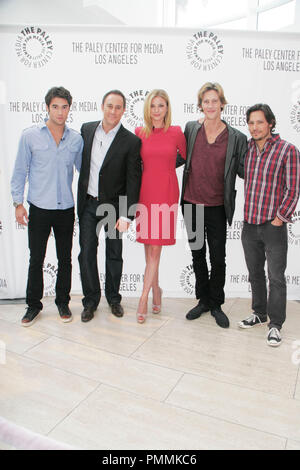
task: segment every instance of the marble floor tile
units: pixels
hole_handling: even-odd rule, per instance
[[[300,322],[300,303],[295,301],[291,301],[289,302],[288,303],[286,320],[282,328],[282,334],[285,337],[291,338],[300,342],[300,330],[299,326]]]
[[[49,307],[41,316],[40,320],[31,327],[37,331],[62,338],[92,347],[127,356],[133,353],[141,344],[155,333],[167,320],[160,317],[151,318],[143,325],[137,324],[135,312],[128,310],[123,318],[117,318],[111,314],[109,307],[103,302],[95,313],[95,317],[90,322],[86,323],[81,322],[81,316],[82,306],[72,307],[73,319],[72,323],[65,323],[61,322],[55,307]]]
[[[19,322],[25,313],[25,309],[26,305],[24,304],[19,304],[15,305],[12,304],[8,305],[0,305],[0,320],[4,320],[13,323]]]
[[[287,441],[286,450],[298,450],[299,452],[300,448],[300,441],[287,440],[289,441]]]
[[[14,303],[4,304],[0,304],[0,319],[14,323],[20,323],[22,318],[26,312],[27,306],[25,302],[21,303],[12,304]],[[46,297],[42,299],[43,305],[43,310],[41,314],[47,309],[52,306],[56,309],[53,297]]]
[[[294,395],[297,373],[297,368],[292,362],[292,344],[290,340],[285,340],[279,348],[272,348],[267,345],[264,332],[260,339],[249,330],[222,329],[217,326],[210,314],[205,314],[202,318],[191,322],[187,320],[173,320],[162,326],[157,333],[148,340],[134,353],[132,357],[148,362],[181,371],[201,375],[201,376],[267,392],[290,397]],[[206,315],[206,323],[203,319]]]
[[[203,414],[272,434],[282,437],[300,441],[300,428],[299,424],[300,410],[300,403],[296,400],[278,396],[254,390],[250,390],[243,387],[229,384],[192,375],[184,375],[168,398],[166,403]]]
[[[287,305],[287,309],[286,320],[283,325],[281,333],[283,338],[296,339],[300,339],[300,303],[293,301],[289,301]],[[238,321],[248,317],[252,312],[251,303],[251,299],[238,299],[232,306],[229,313],[229,317],[231,322],[231,328],[239,329],[237,325]],[[250,331],[252,335],[262,336],[268,328],[266,324],[261,328],[255,327],[250,330],[244,331],[250,334]]]
[[[98,449],[191,449],[284,449],[286,440],[279,437],[220,420],[184,410],[117,390],[107,386],[101,385],[97,391],[92,394],[52,431],[48,436],[57,440],[65,438],[68,444],[78,448]]]
[[[165,298],[163,295],[162,300],[162,313],[156,316],[169,319],[170,318],[174,318],[178,316],[179,318],[183,316],[186,309],[192,308],[195,301],[190,299],[179,299]],[[121,301],[124,309],[128,309],[133,312],[136,312],[138,304],[139,298],[127,298]],[[149,296],[148,305],[148,314],[150,319],[152,316],[151,312],[152,306],[152,298],[153,297]]]
[[[61,323],[53,297],[43,298],[44,308],[35,324],[29,328],[23,328],[19,323],[26,306],[0,303],[0,346],[5,345],[6,363],[0,353],[0,415],[22,426],[79,448],[114,449],[286,449],[299,449],[300,439],[296,421],[300,399],[300,302],[288,301],[287,319],[282,330],[283,342],[279,349],[269,348],[266,343],[267,327],[240,330],[236,323],[251,312],[251,299],[232,298],[226,300],[223,308],[231,323],[229,330],[219,329],[209,312],[192,322],[185,319],[186,313],[197,304],[194,298],[163,298],[162,312],[158,316],[150,313],[152,299],[149,297],[149,314],[145,324],[139,325],[136,321],[137,298],[125,298],[121,301],[126,314],[120,319],[113,316],[104,297],[93,320],[85,325],[80,318],[82,308],[81,295],[72,295],[70,305],[74,318],[70,324]],[[0,450],[8,446],[1,441]]]
[[[17,450],[14,447],[0,441],[0,450]]]
[[[179,372],[127,358],[122,356],[103,351],[59,338],[53,337],[27,352],[26,356],[41,362],[64,370],[85,377],[125,390],[150,398],[160,401],[164,400],[176,384],[182,375]]]
[[[295,389],[294,399],[295,397],[295,399],[300,401],[300,360],[300,345],[299,345],[296,347],[298,348],[293,350],[293,354],[295,354],[295,357],[293,358],[295,362],[295,367],[298,367],[298,377]],[[300,417],[299,420],[300,422]]]
[[[48,338],[50,336],[45,333],[40,332],[35,330],[30,327],[25,328],[18,323],[13,323],[4,320],[0,320],[0,340],[5,344],[6,350],[20,354],[24,353],[26,351],[30,348],[38,344]]]
[[[162,317],[166,316],[171,319],[175,318],[181,320],[185,320],[185,317],[189,310],[190,310],[196,306],[199,301],[194,298],[188,298],[184,299],[167,299],[163,299],[162,310]],[[229,313],[236,300],[237,299],[227,299],[222,307],[223,311],[227,314]],[[203,317],[205,322],[207,322],[209,317],[208,315]]]
[[[8,353],[6,365],[0,365],[0,415],[5,418],[17,424],[35,432],[42,434],[46,434],[65,417],[98,386],[98,382],[88,379],[79,377],[68,373],[23,357],[13,353]]]

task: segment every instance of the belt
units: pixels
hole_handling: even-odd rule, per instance
[[[98,202],[98,197],[95,197],[89,194],[86,195],[86,199],[88,199],[97,200]]]

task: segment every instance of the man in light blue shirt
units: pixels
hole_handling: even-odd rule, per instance
[[[72,314],[68,306],[70,298],[71,282],[71,257],[74,223],[74,200],[72,192],[74,165],[80,172],[83,143],[81,135],[65,125],[72,102],[72,97],[69,91],[62,87],[53,87],[48,92],[45,99],[49,119],[41,126],[33,126],[23,131],[20,141],[13,174],[11,181],[11,190],[17,223],[28,226],[30,257],[26,295],[27,311],[22,320],[23,327],[32,325],[43,306],[41,300],[43,296],[43,265],[49,236],[52,228],[55,237],[58,265],[55,302],[58,308],[60,317],[63,322],[68,322],[72,320]],[[28,178],[28,191],[27,200],[29,204],[29,217],[23,203],[25,185]]]

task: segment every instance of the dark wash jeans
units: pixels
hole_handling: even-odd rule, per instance
[[[252,291],[252,307],[254,312],[262,318],[270,317],[269,328],[275,327],[280,330],[286,318],[286,287],[285,272],[287,261],[287,229],[286,224],[279,226],[275,226],[270,221],[259,225],[244,223],[242,234],[242,242],[244,250],[245,258],[249,273],[249,278]],[[267,286],[265,272],[265,261],[267,261],[269,284],[269,296],[267,292]]]
[[[83,213],[79,219],[80,233],[79,241],[81,250],[78,258],[80,267],[81,280],[84,297],[82,301],[84,307],[88,307],[97,308],[101,297],[101,291],[99,278],[97,254],[98,242],[97,226],[104,217],[97,216],[96,213],[99,204],[97,200],[89,199],[86,203]],[[105,240],[106,246],[106,258],[105,295],[109,304],[120,303],[122,298],[119,291],[123,265],[122,252],[122,234],[117,230],[113,230],[108,235],[108,228],[106,224],[104,227],[107,235]]]
[[[68,304],[70,299],[71,281],[72,269],[71,254],[73,241],[74,223],[74,207],[64,210],[52,210],[42,209],[30,204],[29,212],[28,235],[30,254],[27,288],[26,293],[26,302],[29,307],[43,309],[42,301],[44,285],[43,278],[43,265],[49,236],[52,228],[54,233],[58,263],[57,277],[56,282],[56,297],[55,302],[57,305]]]
[[[205,239],[202,248],[194,250],[192,244],[195,238],[193,232],[196,233],[196,222],[195,217],[196,205],[185,201],[182,208],[192,255],[193,267],[196,280],[195,290],[197,299],[202,303],[211,309],[222,305],[225,300],[225,295],[224,290],[226,266],[225,260],[226,254],[226,237],[227,223],[224,206],[204,207],[204,235]],[[188,204],[192,205],[192,221],[186,219],[186,214],[183,207]],[[208,245],[211,269],[209,273],[206,257],[206,240]],[[192,233],[188,228],[192,228]],[[203,226],[198,228],[203,230]]]

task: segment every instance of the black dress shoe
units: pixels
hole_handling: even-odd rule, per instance
[[[215,318],[216,322],[220,327],[224,328],[228,328],[230,325],[229,320],[225,313],[222,311],[221,307],[216,307],[211,310],[211,315]]]
[[[198,305],[189,311],[186,316],[186,319],[191,320],[197,319],[198,318],[204,313],[209,311],[209,307],[200,302],[199,301]]]
[[[117,317],[123,317],[124,313],[123,307],[122,307],[120,303],[116,303],[114,304],[110,304],[110,306],[112,314],[116,316]]]
[[[94,313],[96,309],[95,307],[91,307],[87,306],[88,307],[84,307],[84,309],[81,314],[81,321],[83,322],[87,322],[93,319],[94,317]]]
[[[61,305],[57,305],[58,310],[61,320],[66,323],[72,321],[72,314],[68,306],[69,305],[63,304],[59,304]]]

